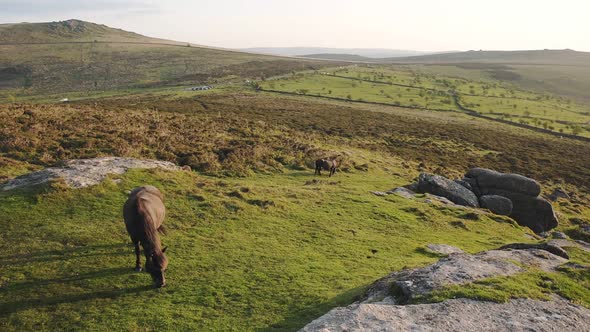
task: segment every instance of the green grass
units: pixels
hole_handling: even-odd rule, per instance
[[[489,278],[464,285],[449,286],[413,300],[413,303],[423,303],[440,302],[452,298],[468,298],[478,300],[498,302],[505,302],[517,298],[529,298],[541,300],[550,300],[552,294],[557,294],[575,303],[590,308],[590,253],[574,247],[568,247],[567,250],[571,257],[569,262],[557,268],[557,272],[548,272],[530,268],[525,272],[511,276]]]
[[[460,98],[461,105],[484,115],[558,132],[590,137],[590,106],[574,102],[566,98],[523,90],[515,85],[505,81],[495,80],[484,75],[476,79],[469,79],[447,75],[436,75],[424,70],[425,66],[352,65],[345,67],[327,68],[317,72],[302,73],[260,83],[262,88],[306,95],[338,98],[353,101],[377,102],[406,107],[415,107],[436,110],[459,110],[452,99],[450,91],[454,91]],[[399,86],[395,84],[406,85],[410,87]]]
[[[590,276],[588,272],[588,266],[582,269],[562,268],[561,273],[536,271],[525,272],[515,276],[490,278],[465,285],[448,287],[444,289],[435,291],[428,295],[417,299],[412,303],[426,303],[439,302],[453,298],[466,298],[485,301],[504,302],[518,298],[528,298],[542,300],[550,300],[552,294],[557,294],[585,307],[590,308]]]
[[[98,186],[79,190],[45,188],[38,192],[1,193],[0,213],[5,216],[1,225],[2,242],[0,310],[0,325],[3,330],[43,329],[130,330],[274,330],[295,330],[335,306],[348,304],[373,280],[394,270],[427,264],[435,259],[420,249],[428,243],[447,243],[471,252],[497,247],[501,244],[523,240],[525,231],[509,223],[499,223],[483,216],[479,221],[462,219],[462,211],[428,205],[394,196],[376,197],[369,190],[381,190],[387,183],[407,181],[382,171],[341,173],[329,180],[326,176],[317,184],[305,184],[313,178],[311,170],[272,175],[258,175],[248,178],[212,178],[193,173],[171,173],[160,171],[133,171],[121,177],[121,183],[107,181]],[[167,276],[170,285],[162,290],[151,289],[149,275],[132,272],[133,256],[121,218],[121,209],[127,190],[145,183],[157,185],[166,194],[168,236],[163,237],[164,244],[169,246],[170,267]]]
[[[353,80],[326,75],[316,74],[309,74],[301,76],[296,76],[276,81],[267,81],[260,84],[262,88],[266,89],[298,93],[306,95],[332,97],[357,101],[364,101],[384,103],[394,105],[435,109],[454,110],[456,109],[449,95],[420,89],[401,87],[392,85],[372,83],[358,80]]]
[[[437,259],[423,250],[427,243],[447,243],[472,253],[509,243],[529,241],[525,230],[503,219],[472,215],[446,206],[431,205],[394,196],[379,197],[370,193],[409,183],[421,170],[458,178],[472,165],[526,174],[544,183],[546,192],[559,185],[575,196],[568,204],[556,203],[562,230],[574,232],[579,226],[567,218],[588,218],[587,145],[471,118],[466,115],[332,101],[303,96],[277,96],[230,85],[207,93],[188,93],[171,88],[155,88],[142,95],[142,90],[116,91],[101,96],[79,95],[80,100],[67,105],[27,104],[0,104],[0,180],[67,159],[109,155],[163,159],[191,166],[199,172],[134,171],[94,187],[78,190],[66,189],[58,183],[36,191],[0,192],[0,330],[296,330],[333,307],[349,304],[370,282],[398,269],[427,265]],[[168,288],[152,290],[149,274],[132,272],[134,257],[120,214],[128,190],[142,184],[155,184],[166,194],[168,236],[162,237],[169,250]],[[572,284],[572,280],[585,280],[578,270],[563,270],[551,276],[562,288],[540,288],[540,295],[549,291],[585,301],[586,295]],[[343,161],[341,169],[334,178],[314,178],[308,165],[319,156],[339,156]],[[516,288],[513,282],[499,282],[490,299],[511,293],[534,297],[539,294]],[[579,252],[575,259],[583,263],[587,254]]]

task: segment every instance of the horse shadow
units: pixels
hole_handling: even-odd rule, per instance
[[[147,285],[130,288],[105,290],[88,293],[69,294],[50,297],[37,298],[0,303],[0,317],[25,310],[57,305],[65,303],[73,303],[97,299],[113,299],[130,294],[152,290],[153,286],[148,285]]]
[[[48,297],[42,296],[43,292],[36,292],[30,296],[26,296],[31,290],[48,289],[71,283],[75,284],[81,282],[93,279],[111,279],[134,273],[130,265],[113,268],[105,268],[67,275],[49,279],[31,280],[0,285],[0,290],[3,295],[0,304],[0,317],[21,311],[67,303],[73,303],[87,300],[98,299],[115,298],[129,294],[146,291],[154,288],[150,285],[127,288],[120,288],[104,289],[92,292],[84,292],[67,294],[56,294]],[[124,243],[110,244],[83,246],[61,250],[42,251],[28,254],[19,254],[0,257],[1,265],[7,266],[14,265],[23,265],[31,263],[46,262],[75,258],[85,258],[95,256],[129,255],[131,258],[131,252],[123,249],[130,246]]]
[[[24,265],[29,263],[46,262],[61,260],[65,257],[70,256],[75,254],[75,258],[83,258],[106,255],[111,256],[118,256],[127,255],[130,253],[121,249],[129,246],[129,244],[121,242],[116,244],[104,244],[98,245],[80,246],[59,250],[52,250],[35,252],[31,253],[0,256],[0,266]],[[116,251],[112,249],[120,249]]]

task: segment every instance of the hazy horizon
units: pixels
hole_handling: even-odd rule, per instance
[[[419,3],[379,0],[367,0],[360,7],[357,2],[328,0],[320,2],[302,0],[293,5],[263,0],[220,0],[210,4],[198,1],[176,0],[161,3],[151,0],[107,0],[79,2],[72,0],[51,1],[39,0],[0,0],[3,10],[0,16],[1,23],[62,21],[73,18],[103,24],[153,37],[169,39],[197,44],[234,49],[249,48],[313,47],[320,48],[374,48],[428,52],[442,52],[452,50],[519,50],[542,49],[573,49],[579,51],[590,51],[590,24],[586,23],[586,13],[590,12],[590,4],[577,0],[563,2],[560,6],[548,1],[514,1],[500,0],[488,5],[465,0],[435,1],[423,1]]]

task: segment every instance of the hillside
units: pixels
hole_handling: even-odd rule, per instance
[[[188,45],[184,43],[155,39],[129,32],[83,21],[70,20],[65,22],[12,24],[0,26],[0,94],[15,96],[39,93],[58,93],[70,91],[82,91],[93,92],[125,88],[188,84],[213,84],[230,80],[256,79],[297,70],[318,68],[326,62],[293,59]],[[32,44],[14,44],[26,42]]]
[[[518,51],[473,51],[453,53],[436,54],[410,57],[381,59],[384,63],[407,64],[421,64],[429,66],[443,66],[447,69],[440,67],[433,72],[440,73],[449,73],[468,70],[472,72],[471,76],[487,76],[512,83],[520,88],[572,98],[585,103],[590,104],[590,52],[581,52],[565,49],[567,50],[540,50]]]
[[[565,49],[567,50],[537,50],[515,51],[473,51],[450,53],[431,54],[427,55],[396,58],[380,59],[380,61],[402,63],[429,63],[433,64],[448,63],[485,63],[520,64],[541,64],[590,66],[590,52],[581,52]]]
[[[353,54],[337,54],[323,53],[318,54],[308,54],[300,56],[306,58],[317,59],[321,59],[341,61],[349,61],[368,62],[372,62],[374,59],[367,57],[362,56]]]
[[[560,229],[573,237],[585,236],[578,231],[588,217],[588,169],[584,167],[590,155],[587,144],[455,115],[419,110],[395,109],[241,91],[184,97],[148,95],[111,99],[97,99],[63,105],[0,104],[0,177],[7,179],[69,159],[114,156],[153,158],[191,166],[194,171],[132,170],[125,174],[111,175],[101,184],[77,190],[57,180],[45,186],[10,191],[0,190],[0,214],[6,217],[1,224],[0,327],[4,330],[63,329],[196,330],[205,331],[228,330],[297,330],[334,307],[350,304],[369,284],[393,271],[426,265],[440,258],[425,249],[429,243],[451,244],[471,254],[510,243],[537,241],[537,237],[507,218],[431,202],[431,196],[421,195],[412,200],[394,195],[383,197],[370,193],[409,183],[422,171],[458,177],[471,165],[484,165],[498,170],[520,172],[543,182],[545,195],[559,186],[572,196],[554,205],[560,214]],[[127,191],[141,184],[156,184],[166,195],[168,235],[162,237],[169,250],[168,286],[160,290],[151,288],[149,274],[132,272],[133,254],[120,214]],[[519,289],[519,298],[556,292],[589,307],[588,273],[568,265],[560,272],[519,274],[501,282],[519,285],[525,283],[539,284],[538,288]],[[338,156],[342,164],[332,178],[314,176],[311,166],[319,156]],[[513,289],[481,284],[474,296],[491,293],[495,301],[510,297]],[[587,266],[584,253],[571,250],[576,266]],[[470,288],[451,292],[468,295]]]
[[[341,48],[319,47],[256,47],[252,48],[246,48],[241,50],[248,52],[289,56],[303,56],[307,54],[351,54],[358,55],[363,57],[372,58],[404,57],[428,54],[433,52],[425,52],[409,50],[403,50],[380,48]]]
[[[57,22],[31,23],[0,24],[0,44],[9,43],[37,43],[60,42],[92,42],[96,41],[107,42],[131,42],[156,43],[183,44],[178,42],[147,37],[139,34],[109,27],[105,25],[97,24],[74,19]]]

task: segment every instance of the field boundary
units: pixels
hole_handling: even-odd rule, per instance
[[[404,84],[398,83],[394,83],[382,81],[378,81],[360,78],[331,74],[327,73],[322,75],[346,79],[354,80],[372,83],[377,84],[390,85],[403,87],[423,90],[426,91],[439,92],[448,94],[452,95],[451,90],[446,91],[438,89],[433,88],[429,88]],[[516,97],[514,96],[508,97],[484,95],[465,93],[459,93],[463,96],[474,97],[488,98],[507,99],[522,100],[534,102],[542,102],[539,100],[530,98]],[[580,113],[567,109],[561,106],[554,106],[562,110],[575,114],[580,114]]]
[[[436,92],[441,93],[445,93],[452,97],[457,107],[461,112],[450,110],[436,109],[421,107],[398,105],[387,103],[366,101],[354,100],[344,98],[323,96],[316,95],[295,93],[276,90],[268,90],[259,88],[259,90],[272,92],[307,96],[330,99],[344,101],[380,105],[404,108],[427,110],[464,113],[476,117],[532,130],[543,133],[546,133],[560,138],[564,137],[581,141],[590,142],[590,138],[571,134],[555,132],[551,130],[505,120],[487,116],[474,110],[467,108],[460,104],[459,99],[459,95],[488,98],[498,98],[535,101],[531,99],[515,97],[488,96],[460,93],[451,89],[447,91],[410,85],[365,79],[339,75],[327,73],[320,75],[372,83],[386,85],[390,85]],[[579,113],[559,107],[565,111],[577,114]]]
[[[320,95],[304,94],[293,92],[284,91],[268,89],[258,88],[257,91],[267,92],[287,95],[302,96],[320,98],[338,101],[359,103],[377,105],[394,107],[410,109],[425,110],[444,112],[466,114],[458,110],[444,109],[429,108],[417,106],[402,105],[398,105],[389,103],[370,101],[360,100],[356,100],[344,98],[336,97],[332,97]]]
[[[590,138],[564,133],[559,133],[546,129],[496,118],[484,115],[474,110],[465,107],[460,104],[458,94],[450,94],[459,110],[436,109],[430,108],[412,106],[398,105],[387,103],[348,99],[344,98],[324,96],[320,95],[302,94],[300,93],[266,89],[258,87],[257,91],[267,92],[286,95],[312,97],[338,101],[367,104],[402,108],[409,109],[426,110],[442,112],[466,114],[475,117],[522,128],[532,130],[537,132],[551,135],[560,138],[567,138],[586,142],[590,142]]]
[[[566,137],[572,139],[586,142],[590,142],[590,138],[586,137],[580,136],[564,133],[559,133],[551,130],[528,125],[514,122],[502,119],[491,117],[484,115],[474,110],[467,108],[460,104],[458,94],[453,94],[453,98],[457,107],[461,110],[470,115],[476,117],[510,125],[518,127],[532,130],[537,132],[549,134],[556,137],[562,138]]]
[[[345,76],[339,75],[328,74],[324,74],[325,76],[329,76],[346,79],[362,81],[371,83],[387,85],[397,86],[416,89],[427,91],[439,92],[448,93],[448,91],[440,90],[436,89],[417,86],[408,85],[399,83],[394,83],[382,81],[378,81],[359,78]]]

